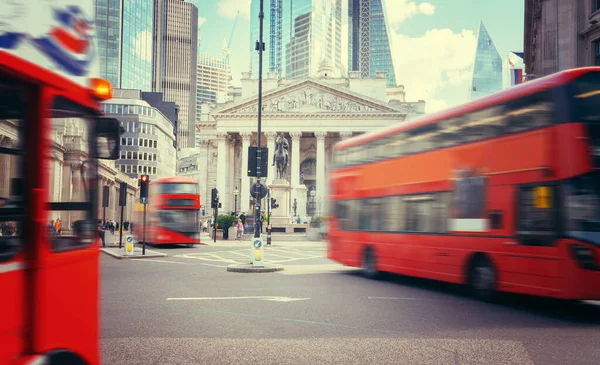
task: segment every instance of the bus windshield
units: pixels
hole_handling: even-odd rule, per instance
[[[196,184],[184,183],[162,183],[161,186],[161,194],[198,194],[198,187]]]

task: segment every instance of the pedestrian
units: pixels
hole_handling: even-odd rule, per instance
[[[246,217],[244,213],[241,213],[239,217],[241,219],[243,227],[244,233],[246,233]]]
[[[58,235],[61,235],[61,230],[62,232],[61,226],[61,222],[59,218],[57,218],[55,222],[55,230]]]
[[[236,239],[239,240],[243,239],[242,238],[243,230],[243,224],[241,219],[238,219],[237,228],[237,235]]]
[[[204,233],[208,232],[208,220],[205,220],[203,223],[203,231]]]

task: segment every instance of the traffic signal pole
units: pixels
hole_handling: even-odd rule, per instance
[[[262,100],[262,78],[263,56],[264,43],[263,40],[264,12],[264,0],[260,0],[259,21],[259,40],[256,46],[256,50],[258,50],[259,54],[258,88],[258,117],[257,146],[257,154],[256,158],[257,162],[257,182],[260,183],[256,185],[256,195],[259,195],[260,188],[262,159],[261,152],[261,140]],[[255,224],[255,238],[260,238],[261,230],[260,214],[261,210],[261,199],[256,199]]]

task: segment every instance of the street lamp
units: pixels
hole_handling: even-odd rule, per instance
[[[310,194],[312,202],[312,217],[314,217],[316,212],[315,199],[316,195],[316,191],[314,190],[315,189],[311,190]]]
[[[234,213],[237,217],[237,198],[239,194],[239,191],[237,185],[234,189],[233,193],[234,195]]]

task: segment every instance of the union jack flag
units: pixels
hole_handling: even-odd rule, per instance
[[[34,41],[39,49],[52,59],[65,71],[75,76],[82,76],[86,74],[90,63],[92,62],[94,56],[94,52],[91,32],[93,28],[92,22],[87,20],[81,10],[78,6],[69,6],[65,9],[53,9],[53,19],[55,23],[46,35]]]

